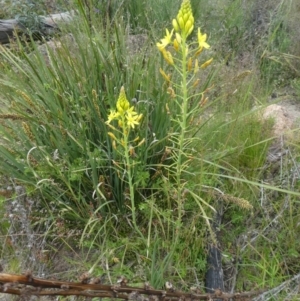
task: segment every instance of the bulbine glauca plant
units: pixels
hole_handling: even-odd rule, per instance
[[[199,27],[197,31],[197,41],[193,40],[192,35],[194,31],[194,19],[190,1],[188,0],[183,0],[181,7],[176,17],[172,22],[173,29],[170,31],[166,28],[166,35],[156,44],[158,49],[161,53],[167,65],[166,69],[160,68],[160,72],[166,82],[165,86],[170,99],[166,106],[166,110],[172,117],[172,121],[177,131],[170,134],[171,150],[171,154],[174,163],[167,167],[168,173],[176,187],[171,197],[177,204],[176,212],[178,212],[177,221],[177,231],[180,228],[184,211],[184,207],[185,201],[189,198],[196,202],[199,206],[205,219],[208,221],[206,210],[204,210],[203,205],[213,208],[201,198],[197,192],[198,188],[192,178],[197,176],[190,168],[192,162],[198,160],[193,145],[198,141],[192,131],[193,125],[193,120],[196,120],[208,99],[205,95],[205,91],[201,91],[198,87],[200,81],[199,76],[199,72],[209,66],[213,59],[201,60],[201,55],[203,50],[211,48],[207,42],[207,35],[202,33]],[[172,70],[169,74],[167,68]]]
[[[135,203],[135,184],[133,180],[133,170],[138,163],[135,158],[136,149],[140,147],[145,141],[145,139],[140,140],[140,137],[134,135],[134,128],[139,126],[143,115],[136,112],[134,106],[130,106],[129,100],[127,100],[124,87],[122,87],[116,105],[116,109],[110,111],[106,124],[110,127],[111,131],[108,134],[112,140],[112,145],[115,152],[114,158],[118,158],[118,160],[112,160],[118,174],[119,178],[123,178],[125,174],[125,178],[124,180],[128,185],[129,193],[123,197],[130,199],[132,214],[132,221],[135,228],[138,232],[140,232],[136,224]],[[111,124],[115,119],[116,125]]]

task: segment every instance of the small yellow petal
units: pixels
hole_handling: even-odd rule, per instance
[[[200,30],[200,28],[198,28],[198,35],[197,33],[198,37],[199,49],[204,48],[208,49],[209,47],[210,49],[210,45],[206,42],[207,36],[206,34],[202,34]]]

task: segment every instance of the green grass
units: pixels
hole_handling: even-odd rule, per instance
[[[91,1],[88,7],[77,2],[78,14],[74,22],[65,27],[60,37],[55,38],[63,45],[55,51],[49,47],[47,60],[42,54],[28,55],[28,49],[38,50],[35,42],[17,42],[18,50],[1,50],[0,61],[3,67],[0,80],[2,106],[0,128],[2,137],[0,146],[1,174],[9,178],[12,184],[24,186],[30,198],[37,199],[36,210],[28,214],[33,221],[31,228],[44,235],[45,241],[56,241],[44,248],[50,254],[62,249],[66,251],[70,269],[66,276],[75,279],[80,272],[87,271],[99,275],[106,275],[106,281],[114,283],[117,276],[124,275],[133,283],[140,284],[147,280],[156,288],[162,288],[167,278],[185,291],[194,284],[202,288],[206,267],[206,248],[210,239],[208,222],[213,216],[215,207],[222,197],[224,205],[221,246],[224,257],[224,266],[232,264],[225,258],[231,258],[237,262],[238,274],[235,288],[240,290],[275,286],[297,273],[300,248],[296,243],[299,223],[297,186],[289,179],[290,162],[299,162],[297,141],[293,141],[293,156],[280,166],[283,177],[277,177],[265,184],[267,150],[272,142],[272,121],[263,121],[258,107],[266,105],[266,96],[279,82],[274,81],[283,64],[287,71],[284,81],[290,82],[289,64],[282,61],[280,66],[259,55],[268,53],[268,59],[289,49],[290,41],[284,22],[290,11],[282,4],[264,36],[250,40],[251,13],[256,9],[255,4],[246,4],[246,11],[239,9],[242,1],[233,2],[221,1],[218,7],[199,1],[191,1],[195,13],[196,25],[209,34],[208,42],[212,46],[203,59],[215,58],[213,65],[203,71],[199,77],[201,85],[192,91],[189,112],[196,110],[198,114],[189,120],[182,149],[177,145],[181,128],[180,120],[182,111],[166,91],[167,86],[159,71],[160,66],[167,73],[173,73],[172,82],[180,83],[173,69],[165,64],[155,45],[162,37],[166,25],[170,30],[172,18],[176,16],[181,1],[174,2],[171,7],[162,0],[125,2],[111,1],[111,7],[106,7],[104,2],[99,2],[97,10],[87,9],[97,5]],[[110,110],[115,108],[121,86],[125,87],[127,98],[136,111],[144,116],[139,126],[130,132],[130,140],[138,137],[145,142],[130,152],[129,165],[124,163],[121,144],[114,146],[106,123]],[[127,43],[128,33],[146,33],[149,37],[141,51],[135,54]],[[183,150],[190,155],[188,164],[183,158],[180,178],[176,172],[178,152]],[[2,240],[8,235],[7,217],[0,220]],[[10,262],[10,270],[15,271],[22,262],[22,258]],[[5,247],[1,248],[2,257],[11,258],[11,249]],[[251,212],[241,208],[247,201],[254,207]],[[200,93],[207,89],[208,100],[205,105]],[[128,165],[132,174],[132,185],[125,174]],[[245,65],[240,64],[241,55],[250,55]],[[49,270],[54,270],[51,255],[48,260]],[[64,32],[72,32],[72,37],[64,38]],[[295,88],[299,90],[298,80],[294,79]],[[174,84],[176,93],[180,92],[179,85]],[[278,228],[269,226],[275,221]],[[1,210],[6,208],[3,200]]]

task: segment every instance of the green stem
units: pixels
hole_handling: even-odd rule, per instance
[[[181,130],[179,135],[178,156],[176,172],[177,172],[177,182],[178,190],[177,194],[178,212],[178,221],[179,225],[176,227],[178,231],[180,226],[182,216],[183,204],[182,199],[182,195],[183,189],[181,181],[182,177],[182,170],[183,170],[182,166],[184,154],[184,143],[187,124],[188,97],[187,82],[187,68],[186,45],[186,39],[187,38],[183,37],[182,42],[182,47],[181,51],[182,55],[181,91],[182,95],[182,102],[180,108],[180,115],[181,119],[180,122],[180,126]]]
[[[124,152],[126,164],[125,168],[127,173],[130,197],[131,204],[132,218],[132,222],[135,230],[139,233],[142,238],[144,238],[143,234],[142,234],[137,225],[136,220],[136,210],[135,206],[134,187],[132,171],[132,168],[129,151],[129,143],[128,139],[130,131],[130,130],[126,124],[126,122],[125,118],[122,118],[123,127],[124,147]]]

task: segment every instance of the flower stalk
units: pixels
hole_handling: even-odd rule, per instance
[[[167,74],[161,67],[160,72],[167,84],[167,93],[173,96],[177,107],[176,116],[173,120],[179,127],[179,132],[175,134],[175,139],[173,139],[173,150],[175,163],[171,167],[176,185],[176,194],[172,195],[177,204],[177,210],[178,214],[177,219],[178,222],[176,231],[179,232],[184,210],[184,199],[188,191],[184,178],[187,171],[187,163],[194,157],[187,145],[193,140],[189,135],[189,120],[198,115],[201,108],[200,104],[197,108],[191,106],[189,92],[191,88],[195,88],[199,81],[197,77],[199,71],[211,65],[212,59],[207,60],[202,63],[198,57],[204,49],[209,49],[210,45],[206,42],[207,38],[207,34],[202,34],[200,28],[198,28],[197,35],[197,42],[189,41],[194,29],[194,19],[190,0],[183,0],[179,11],[176,18],[172,22],[173,29],[170,31],[166,28],[166,35],[156,45],[168,65],[172,65],[174,70],[179,77],[179,83],[171,78],[177,78]],[[168,109],[168,114],[171,114],[168,104],[165,105]],[[204,96],[204,92],[201,92],[202,96]]]
[[[112,144],[122,163],[114,164],[126,174],[126,181],[128,185],[129,195],[124,197],[130,199],[132,218],[132,223],[135,230],[143,237],[143,236],[138,227],[136,221],[135,187],[133,180],[133,168],[137,163],[134,159],[135,149],[141,146],[145,140],[139,141],[139,137],[131,138],[131,133],[138,125],[139,127],[143,115],[136,112],[134,106],[131,106],[126,96],[124,87],[122,87],[116,104],[116,110],[111,110],[106,123],[112,130],[112,132],[108,132],[108,136],[112,139]],[[117,128],[111,124],[115,120],[119,127]]]

